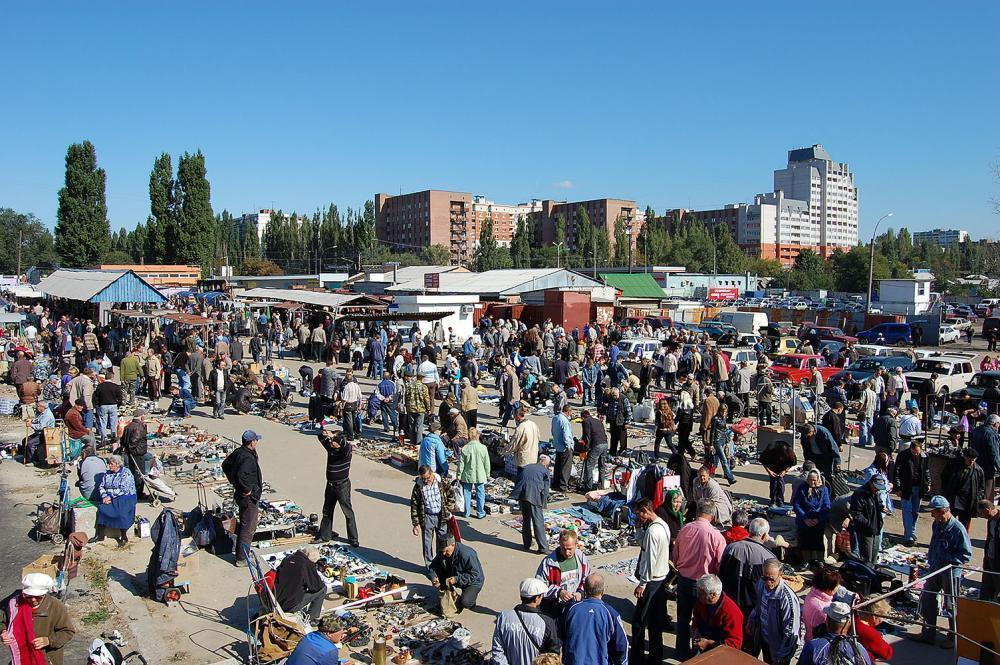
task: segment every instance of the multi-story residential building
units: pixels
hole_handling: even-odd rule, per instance
[[[808,234],[812,238],[818,230],[819,242],[819,252],[826,257],[838,248],[850,249],[858,244],[858,190],[854,182],[854,176],[847,163],[834,162],[822,145],[817,144],[810,147],[790,150],[786,168],[774,171],[774,192],[781,192],[789,199],[803,201],[809,205],[810,220],[815,229]]]
[[[245,213],[237,219],[237,226],[245,233],[248,228],[255,228],[259,239],[263,237],[264,232],[273,215],[273,211],[269,209],[261,209],[256,213]]]
[[[586,201],[564,202],[546,200],[540,201],[540,210],[534,213],[536,241],[545,244],[555,243],[555,230],[557,218],[561,215],[566,219],[566,241],[571,249],[577,248],[577,215],[580,208],[584,209],[595,228],[604,229],[609,235],[611,248],[615,247],[614,229],[617,219],[622,218],[630,235],[633,246],[642,226],[645,222],[645,212],[637,208],[635,201],[605,198]]]
[[[469,231],[473,240],[474,247],[478,247],[478,243],[482,226],[486,219],[491,219],[493,224],[493,234],[498,243],[502,245],[509,245],[516,230],[518,221],[522,217],[531,222],[533,213],[542,211],[542,201],[534,199],[527,203],[511,204],[498,204],[481,195],[476,195],[473,200]]]
[[[950,230],[935,229],[928,231],[919,231],[913,232],[912,236],[913,244],[916,245],[922,242],[926,242],[930,245],[938,245],[944,248],[952,248],[958,245],[969,241],[970,237],[968,231],[949,229]]]
[[[376,236],[382,242],[406,251],[437,245],[448,247],[452,264],[458,265],[468,263],[474,253],[476,238],[470,228],[473,200],[472,193],[437,190],[427,190],[397,196],[381,193],[375,195],[376,227]]]

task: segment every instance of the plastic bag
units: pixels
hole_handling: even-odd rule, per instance
[[[105,353],[101,362],[101,367],[105,369],[110,369],[114,366],[112,362]]]

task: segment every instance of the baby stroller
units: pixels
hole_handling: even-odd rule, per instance
[[[162,475],[163,471],[158,458],[154,457],[152,463],[149,473],[142,473],[142,464],[134,464],[129,467],[136,470],[145,487],[146,492],[149,494],[152,507],[159,507],[163,501],[173,501],[176,496],[176,492],[163,480]]]
[[[70,465],[64,463],[61,475],[57,501],[53,503],[45,502],[39,505],[36,510],[35,539],[40,542],[42,536],[48,536],[52,543],[59,545],[65,541],[64,532],[67,522],[70,487],[68,477]]]

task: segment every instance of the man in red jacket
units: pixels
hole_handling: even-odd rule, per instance
[[[704,652],[722,644],[738,650],[742,648],[744,616],[738,606],[723,592],[721,580],[715,574],[706,574],[698,580],[696,587],[697,591],[697,600],[694,606],[693,617],[693,626],[694,644],[699,652]]]

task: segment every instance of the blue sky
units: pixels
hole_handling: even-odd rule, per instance
[[[0,29],[7,98],[0,108],[0,205],[32,213],[53,224],[67,144],[90,138],[107,173],[109,213],[113,227],[132,226],[148,214],[148,174],[158,153],[205,152],[214,208],[238,213],[271,206],[308,213],[330,202],[357,207],[376,193],[439,188],[481,193],[506,203],[538,198],[626,197],[656,208],[721,206],[769,190],[789,148],[822,142],[835,159],[850,162],[860,188],[863,236],[883,212],[894,211],[893,226],[966,228],[976,236],[1000,237],[989,200],[1000,193],[990,168],[1000,157],[1000,79],[994,40],[1000,5],[994,2],[766,3],[444,3],[262,3],[250,2],[90,3],[8,3]]]

